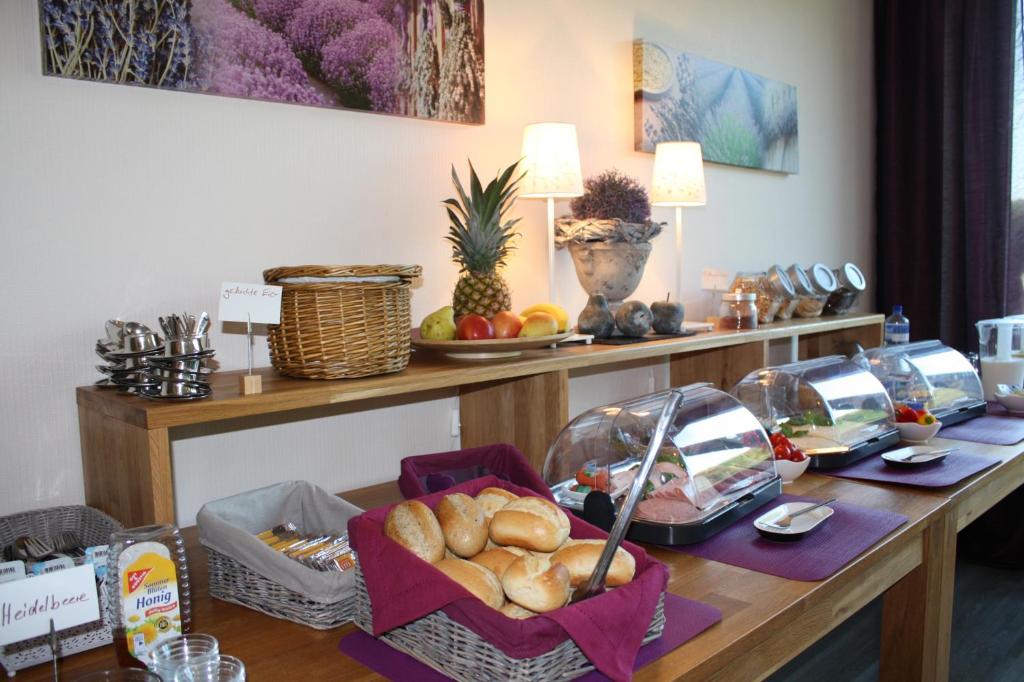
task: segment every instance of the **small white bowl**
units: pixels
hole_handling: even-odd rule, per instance
[[[810,463],[810,457],[806,457],[802,462],[795,462],[788,460],[775,460],[776,470],[781,476],[784,482],[791,482],[795,480],[806,471]]]
[[[917,443],[926,443],[937,434],[942,426],[941,422],[937,420],[929,425],[922,425],[914,422],[898,423],[896,425],[898,429],[902,440],[906,442]]]
[[[995,397],[998,402],[1006,408],[1009,412],[1017,414],[1024,414],[1024,395],[1016,394],[1004,394],[996,393]]]

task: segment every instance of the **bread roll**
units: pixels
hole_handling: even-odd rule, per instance
[[[558,564],[553,564],[548,560],[530,555],[525,555],[515,560],[504,573],[501,582],[506,595],[512,601],[527,609],[540,613],[551,611],[564,606],[573,592],[569,582],[569,573],[565,566]]]
[[[416,500],[410,500],[397,505],[390,510],[385,521],[385,534],[424,560],[434,564],[444,558],[445,542],[438,520],[426,505]]]
[[[486,550],[475,556],[471,559],[472,562],[479,564],[489,569],[500,579],[509,565],[519,557],[527,554],[526,550],[515,547],[500,547],[490,550]]]
[[[512,545],[533,551],[550,552],[558,548],[569,537],[570,523],[565,513],[553,503],[541,497],[523,497],[510,502],[494,514],[489,528],[490,538],[499,545]]]
[[[508,602],[500,609],[501,613],[510,618],[517,619],[526,619],[537,615],[536,613],[524,608],[513,602]]]
[[[510,502],[519,498],[519,496],[500,488],[492,487],[487,487],[479,492],[475,499],[483,512],[488,523],[496,512]]]
[[[604,540],[587,539],[589,540],[570,540],[550,557],[553,563],[560,563],[568,569],[570,576],[570,583],[574,589],[584,584],[590,577],[606,544]],[[635,558],[627,551],[620,546],[616,551],[607,574],[606,585],[612,587],[624,585],[632,580],[635,572]]]
[[[486,522],[483,513],[473,498],[463,493],[456,493],[445,496],[436,506],[434,512],[439,522],[447,547],[455,554],[464,558],[473,556],[481,552],[485,545],[488,537]]]
[[[436,568],[461,585],[476,597],[492,608],[497,609],[501,608],[505,602],[504,596],[501,584],[493,573],[482,566],[463,559],[445,559],[435,564]]]

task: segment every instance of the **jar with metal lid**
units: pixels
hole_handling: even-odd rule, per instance
[[[810,269],[808,274],[812,287],[813,294],[800,297],[795,310],[795,314],[800,317],[809,318],[820,316],[829,297],[836,289],[838,285],[836,278],[831,269],[821,263],[816,263]]]
[[[866,279],[860,269],[853,262],[849,262],[834,271],[839,287],[829,296],[824,309],[824,314],[841,315],[848,313],[866,287]]]
[[[767,272],[754,272],[738,273],[730,288],[733,292],[752,293],[756,295],[755,305],[757,310],[759,324],[765,324],[774,321],[779,309],[795,297],[795,291],[784,271],[777,266],[773,266]]]
[[[814,292],[809,278],[806,272],[797,264],[793,264],[784,271],[794,290],[794,297],[787,301],[778,311],[776,317],[780,320],[787,320],[791,319],[801,298],[805,296],[812,296]]]
[[[716,328],[720,331],[734,331],[756,329],[758,325],[758,316],[756,304],[757,295],[753,293],[735,292],[723,293]]]

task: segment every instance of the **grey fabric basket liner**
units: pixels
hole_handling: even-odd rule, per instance
[[[362,513],[360,509],[306,481],[289,481],[207,503],[198,511],[197,522],[202,544],[230,557],[262,576],[316,602],[332,603],[351,596],[354,590],[354,571],[328,572],[311,569],[270,548],[254,535],[284,522],[293,522],[303,531],[310,533],[346,533],[348,519]]]

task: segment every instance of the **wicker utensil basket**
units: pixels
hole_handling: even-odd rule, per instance
[[[277,371],[288,376],[315,379],[356,378],[405,370],[409,360],[411,320],[410,316],[411,282],[423,272],[418,265],[308,265],[269,269],[263,272],[265,283],[282,286],[281,324],[270,326],[268,340],[272,364]]]

